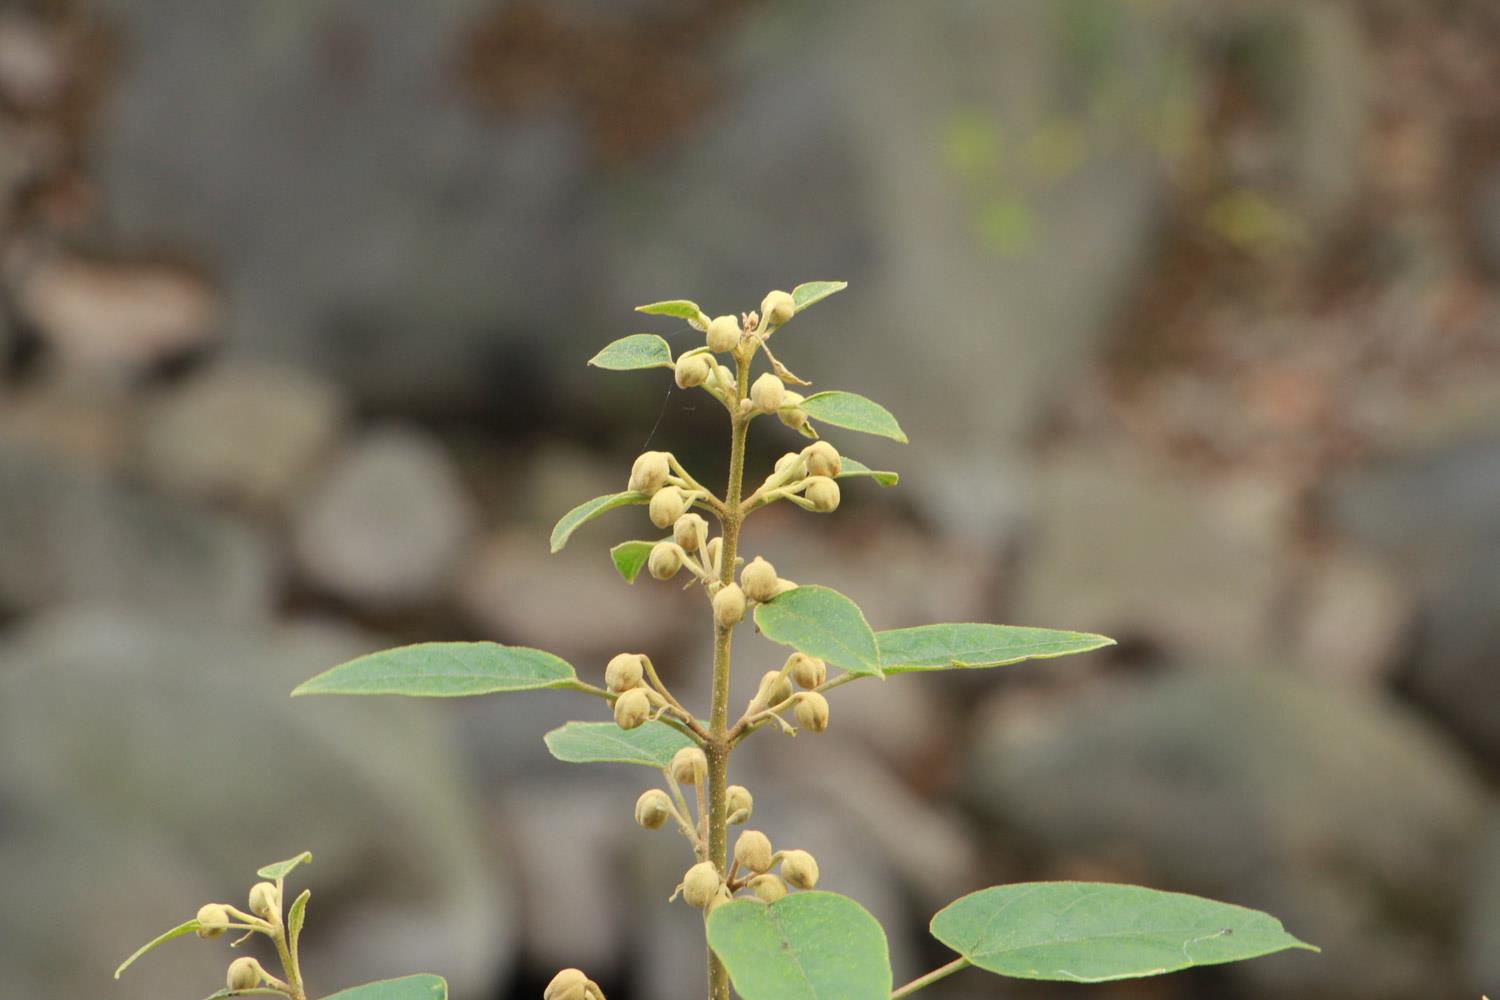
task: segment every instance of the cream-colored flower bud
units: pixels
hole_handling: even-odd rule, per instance
[[[721,628],[728,629],[736,625],[743,619],[746,608],[746,596],[738,584],[730,583],[715,594],[712,603],[715,622]]]
[[[749,885],[756,896],[764,902],[773,903],[786,896],[788,891],[782,879],[773,874],[762,874],[750,880]]]
[[[799,725],[813,732],[822,732],[827,728],[829,717],[829,708],[827,700],[822,694],[812,691],[806,691],[800,695],[795,706],[795,716]]]
[[[789,452],[778,458],[774,468],[774,476],[795,477],[794,470],[803,459],[801,454],[793,452]]]
[[[231,920],[227,908],[221,904],[210,903],[200,907],[196,918],[200,926],[196,931],[197,936],[203,939],[210,939],[218,937],[225,933]]]
[[[664,529],[670,527],[687,511],[688,501],[681,489],[675,486],[664,486],[652,496],[648,509],[650,519],[656,527]]]
[[[544,991],[543,1000],[587,1000],[590,981],[582,971],[575,968],[567,968],[562,970],[553,978]]]
[[[732,894],[727,886],[721,886],[717,893],[712,897],[704,908],[705,917],[710,916],[720,906],[731,901],[733,897]]]
[[[785,701],[792,696],[793,692],[791,681],[778,670],[772,670],[766,672],[761,679],[755,699],[755,703],[761,708],[773,707]]]
[[[716,377],[719,384],[729,396],[737,396],[738,390],[737,376],[734,370],[725,365],[719,364],[716,370]]]
[[[682,785],[695,786],[702,782],[707,776],[708,764],[704,751],[697,746],[681,748],[673,757],[670,767],[673,778]]]
[[[778,326],[783,325],[792,319],[796,311],[796,305],[792,294],[778,290],[767,294],[763,300],[760,312],[768,321],[771,325]]]
[[[244,956],[236,959],[229,965],[226,976],[226,983],[230,990],[247,990],[256,988],[265,980],[265,974],[264,969],[254,957]]]
[[[748,819],[753,811],[753,798],[748,789],[741,785],[731,785],[726,789],[727,805],[727,812],[729,816],[733,816],[744,813],[738,822],[743,822]]]
[[[781,422],[794,429],[801,429],[807,423],[807,416],[802,407],[805,398],[800,394],[790,390],[786,390],[783,395],[783,400],[777,412]]]
[[[641,454],[634,462],[627,489],[651,495],[662,487],[670,471],[667,454],[659,451],[649,451]]]
[[[711,568],[719,566],[722,554],[722,550],[723,542],[722,537],[715,537],[707,542],[705,551]]]
[[[674,541],[687,552],[696,552],[707,540],[708,524],[703,517],[695,513],[689,512],[678,518],[673,527]]]
[[[839,487],[836,481],[826,476],[811,476],[807,482],[804,492],[805,497],[817,512],[827,513],[836,510],[840,502],[841,496]]]
[[[648,570],[652,577],[659,580],[669,580],[680,570],[682,563],[681,553],[674,542],[668,541],[657,542],[653,547],[648,558]]]
[[[814,689],[826,681],[826,665],[823,660],[800,652],[795,652],[789,658],[788,674],[799,687],[806,689]]]
[[[814,476],[837,477],[841,470],[841,456],[835,447],[825,440],[820,440],[808,446],[802,453],[806,459],[809,473]]]
[[[648,720],[651,710],[651,702],[644,688],[637,687],[626,691],[616,698],[613,708],[613,712],[616,723],[621,729],[630,730],[638,727]]]
[[[682,357],[674,364],[674,379],[679,388],[687,389],[699,386],[707,381],[713,369],[713,362],[710,356],[702,353]]]
[[[731,315],[722,315],[712,320],[706,332],[706,342],[709,349],[715,353],[724,353],[732,351],[739,343],[741,332],[741,326],[738,318]]]
[[[635,807],[635,821],[643,828],[653,830],[659,829],[671,818],[673,810],[670,800],[665,792],[659,789],[649,789],[639,797]]]
[[[275,884],[267,881],[261,881],[252,886],[248,898],[248,908],[253,914],[269,920],[273,914],[279,913],[280,905],[279,893]]]
[[[605,672],[606,687],[610,692],[618,694],[641,685],[644,672],[641,654],[631,653],[621,653],[611,658],[607,665]]]
[[[755,407],[764,412],[774,412],[781,406],[785,393],[785,386],[781,379],[772,373],[763,373],[751,386],[749,396]]]
[[[819,874],[817,863],[811,854],[803,850],[791,850],[784,853],[781,862],[781,875],[786,882],[797,889],[812,890],[818,882]]]
[[[776,597],[789,591],[797,588],[798,584],[794,581],[784,578],[778,580],[776,592]]]
[[[686,872],[682,885],[682,892],[686,902],[696,908],[704,908],[719,891],[723,884],[720,875],[712,862],[704,861],[695,865]]]
[[[740,581],[744,594],[748,599],[758,602],[768,601],[775,596],[778,578],[774,566],[762,557],[757,556],[741,570]]]
[[[758,874],[767,872],[771,868],[773,852],[771,841],[763,832],[756,830],[746,830],[739,834],[735,844],[733,856],[740,865]]]

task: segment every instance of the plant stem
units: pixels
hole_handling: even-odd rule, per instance
[[[732,629],[716,625],[709,741],[705,749],[708,760],[708,854],[722,876],[726,871],[727,839],[727,764],[731,746],[727,723]],[[721,521],[722,547],[719,583],[726,586],[734,580],[739,533],[743,517],[741,505],[746,440],[749,418],[731,405],[732,441],[729,475]],[[708,954],[709,1000],[729,1000],[728,972],[710,948]],[[737,399],[747,398],[749,376],[749,356],[737,358]]]
[[[899,1000],[912,994],[919,990],[969,966],[972,962],[967,958],[961,957],[893,991],[889,1000]]]

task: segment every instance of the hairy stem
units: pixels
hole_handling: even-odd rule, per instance
[[[969,966],[972,962],[967,958],[961,957],[893,991],[889,1000],[899,1000],[912,994],[919,990]]]

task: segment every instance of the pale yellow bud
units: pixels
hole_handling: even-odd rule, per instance
[[[265,977],[264,969],[254,957],[245,956],[236,959],[229,965],[226,976],[226,983],[230,990],[247,990],[256,988],[261,984]]]
[[[792,295],[784,291],[777,290],[767,294],[763,300],[760,312],[772,326],[784,325],[795,315],[796,309],[795,301]]]
[[[691,786],[699,784],[706,778],[708,765],[704,751],[696,746],[681,748],[673,757],[670,767],[673,778],[681,784]]]
[[[814,889],[819,877],[818,865],[812,855],[804,850],[791,850],[783,854],[781,865],[781,875],[787,883],[798,889],[809,890]]]
[[[837,477],[841,470],[841,456],[835,447],[827,441],[820,440],[807,447],[802,454],[806,458],[808,472],[813,476]]]
[[[795,706],[795,717],[800,726],[813,732],[822,732],[827,728],[829,717],[829,708],[827,700],[822,694],[808,690],[800,695]]]
[[[834,511],[839,505],[841,496],[839,487],[835,480],[824,476],[813,476],[807,482],[804,492],[804,496],[812,505],[815,511],[825,513]]]
[[[746,608],[746,600],[743,590],[736,584],[730,583],[715,594],[712,603],[715,622],[722,629],[732,628],[743,619]]]
[[[706,342],[709,350],[718,353],[731,352],[739,343],[741,331],[740,321],[732,315],[723,315],[712,320],[706,332]]]
[[[637,687],[626,691],[616,698],[613,708],[613,714],[618,726],[625,730],[630,730],[638,727],[648,720],[651,710],[651,705],[649,697],[643,688]]]
[[[775,596],[778,578],[774,566],[762,557],[757,556],[741,570],[740,582],[746,598],[758,602],[765,602]]]
[[[738,388],[737,377],[734,370],[725,365],[719,364],[716,370],[716,377],[720,385],[731,397],[737,396]]]
[[[804,398],[801,394],[788,390],[783,393],[783,400],[777,412],[781,422],[794,429],[800,429],[806,425],[807,417],[802,405]]]
[[[649,789],[639,797],[635,807],[635,820],[641,827],[653,830],[661,828],[673,814],[672,804],[666,793],[659,789]]]
[[[803,462],[803,456],[797,453],[790,452],[783,455],[775,464],[774,475],[790,477],[795,476],[794,469],[800,468],[799,463]]]
[[[682,515],[674,524],[674,540],[683,549],[688,552],[696,552],[705,542],[707,537],[708,525],[705,519],[698,514],[689,512]]]
[[[741,813],[745,814],[738,821],[743,822],[749,818],[753,810],[753,798],[748,789],[741,785],[731,785],[726,789],[727,805],[727,812],[731,817]]]
[[[814,689],[826,681],[826,665],[824,660],[796,651],[789,659],[788,674],[799,687],[806,689]]]
[[[227,908],[221,904],[209,903],[201,907],[197,914],[197,919],[200,925],[196,932],[199,937],[205,939],[210,939],[218,937],[225,933],[231,920]]]
[[[648,570],[653,577],[659,580],[669,580],[680,570],[682,563],[681,553],[674,543],[669,541],[662,541],[654,545],[648,558]]]
[[[774,412],[781,406],[785,393],[785,386],[781,379],[772,373],[764,373],[755,380],[750,389],[749,396],[755,407],[764,412]]]
[[[280,900],[276,885],[270,882],[263,881],[255,884],[250,890],[248,900],[248,907],[251,912],[265,919],[269,919],[280,910]]]
[[[767,903],[773,903],[786,896],[788,891],[783,881],[774,874],[764,874],[753,878],[749,884],[756,897]]]
[[[543,1000],[587,1000],[590,981],[582,971],[575,968],[568,968],[560,971],[544,990]]]
[[[791,681],[778,670],[772,670],[766,672],[761,679],[755,701],[758,706],[762,708],[775,706],[785,701],[791,697],[793,692]]]
[[[628,490],[652,495],[662,487],[670,471],[667,454],[659,451],[648,451],[638,456],[633,465],[628,485]]]
[[[664,486],[652,496],[648,509],[650,519],[656,527],[664,529],[670,527],[686,512],[688,505],[687,498],[678,486]]]
[[[705,550],[711,567],[716,567],[720,565],[723,544],[722,537],[715,537],[707,542]]]
[[[683,897],[688,904],[696,908],[704,908],[718,893],[723,884],[717,869],[711,862],[705,861],[697,864],[688,870],[683,879],[682,888]]]
[[[714,911],[720,906],[731,901],[733,897],[727,886],[721,886],[717,893],[712,897],[704,908],[705,916],[711,916]]]
[[[641,655],[633,653],[620,653],[610,659],[605,672],[606,687],[610,692],[618,694],[639,686],[643,677],[643,664]]]
[[[679,359],[674,366],[675,381],[679,388],[687,389],[700,386],[706,382],[713,370],[713,363],[709,355],[701,354],[693,354]]]
[[[773,851],[771,841],[763,832],[755,830],[744,830],[737,838],[734,849],[734,859],[742,866],[756,873],[765,873],[771,868]]]

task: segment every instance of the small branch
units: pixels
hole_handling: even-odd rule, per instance
[[[972,962],[967,958],[961,957],[897,989],[891,993],[890,1000],[900,1000],[919,990],[969,966]]]

